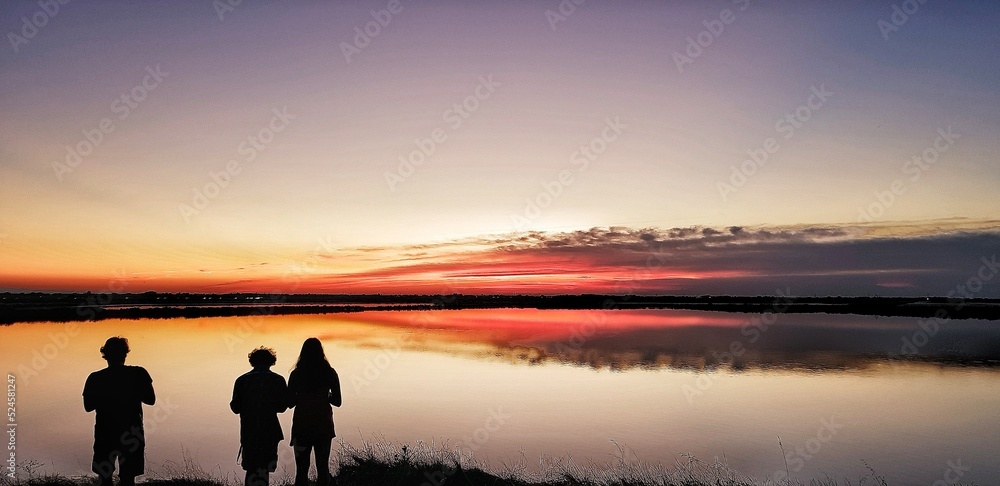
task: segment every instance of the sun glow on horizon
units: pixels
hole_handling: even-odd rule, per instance
[[[260,251],[211,251],[207,248],[198,254],[168,253],[161,259],[135,248],[108,257],[122,266],[100,275],[101,261],[92,260],[83,265],[53,260],[49,266],[35,267],[14,261],[0,272],[0,280],[10,290],[143,292],[148,290],[184,292],[470,294],[568,294],[591,293],[622,294],[769,294],[794,282],[801,288],[834,296],[845,292],[828,283],[842,281],[869,294],[943,295],[950,289],[933,260],[949,261],[948,248],[980,248],[975,252],[987,252],[998,236],[995,222],[951,222],[947,233],[941,233],[942,221],[923,231],[911,225],[876,227],[867,226],[726,228],[691,227],[667,229],[611,227],[561,233],[528,232],[511,235],[489,235],[415,245],[341,248],[328,241],[315,244],[310,253],[279,254]],[[863,256],[860,247],[908,248],[896,257],[873,261]],[[923,257],[915,260],[910,257],[916,247]],[[820,254],[838,255],[834,258],[815,259]],[[17,253],[4,253],[0,261]]]
[[[190,2],[135,4],[70,2],[28,42],[0,52],[0,77],[11,96],[0,97],[0,290],[105,290],[117,281],[136,291],[464,292],[541,293],[583,292],[754,293],[795,285],[809,292],[867,295],[881,293],[945,294],[977,271],[980,258],[991,256],[1000,212],[1000,111],[1000,67],[989,55],[1000,42],[1000,8],[986,1],[923,10],[905,28],[884,37],[874,26],[892,9],[877,2],[847,6],[818,2],[735,8],[736,20],[689,64],[677,58],[724,7],[703,2],[592,4],[554,25],[539,5],[502,2],[466,5],[448,1],[408,5],[369,44],[346,56],[342,49],[381,5],[351,2],[244,5],[223,17]],[[34,3],[11,4],[0,15],[10,26],[39,14]],[[1000,295],[993,282],[982,295]],[[877,259],[861,250],[888,252]]]

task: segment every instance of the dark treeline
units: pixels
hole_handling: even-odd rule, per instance
[[[817,313],[946,318],[951,319],[1000,319],[1000,299],[953,299],[942,297],[820,297],[770,296],[667,296],[586,294],[545,296],[523,295],[461,295],[329,294],[268,294],[246,293],[212,294],[182,293],[35,293],[0,293],[0,323],[7,324],[16,322],[94,320],[113,318],[186,318],[272,314],[277,315],[403,310],[512,308],[561,309],[678,309],[760,313]]]

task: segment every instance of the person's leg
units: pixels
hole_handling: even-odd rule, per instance
[[[135,478],[140,475],[144,474],[144,452],[145,446],[142,435],[138,435],[139,440],[137,444],[131,444],[128,448],[123,447],[122,452],[118,454],[119,486],[135,486]]]
[[[258,469],[251,469],[246,471],[245,480],[245,486],[268,486],[269,482],[269,471],[265,468],[260,468]]]
[[[258,469],[247,470],[245,477],[245,486],[266,486],[268,481],[268,475],[266,470]],[[263,478],[260,476],[263,472]]]
[[[293,446],[294,458],[296,466],[296,473],[294,486],[308,486],[308,476],[310,464],[310,455],[312,447],[308,445],[297,444]]]
[[[94,453],[92,461],[92,471],[98,474],[99,482],[100,486],[113,486],[113,475],[115,468],[115,453],[106,443],[99,438],[95,440],[94,449]]]
[[[113,486],[113,470],[108,471],[104,470],[98,472],[99,482],[100,486]]]
[[[263,448],[256,444],[243,445],[243,460],[242,465],[246,472],[245,477],[245,486],[266,486],[268,481],[267,455]]]
[[[330,462],[331,445],[332,439],[327,441],[321,441],[315,445],[316,464],[318,473],[317,482],[317,486],[327,486],[330,482],[329,462]]]

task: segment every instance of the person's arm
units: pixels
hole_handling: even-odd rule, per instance
[[[95,397],[95,393],[93,379],[93,375],[89,375],[86,381],[83,393],[84,407],[86,412],[93,412],[97,407],[97,397]]]
[[[278,378],[275,380],[276,384],[280,384],[275,402],[275,411],[278,413],[284,413],[289,407],[290,398],[289,397],[290,394],[284,378],[280,375],[274,374]]]
[[[140,400],[147,405],[154,405],[156,399],[154,390],[152,386],[152,380],[148,373],[144,368],[139,368],[142,372],[142,380],[143,386],[140,397]]]
[[[239,397],[239,388],[240,382],[238,378],[234,385],[233,395],[230,403],[230,407],[233,413],[238,414],[241,412],[241,403]]]
[[[288,409],[294,408],[297,404],[298,398],[297,389],[299,382],[297,373],[293,370],[289,377],[287,385],[287,399],[286,401]]]
[[[331,369],[332,376],[331,380],[330,399],[330,403],[334,406],[338,407],[342,406],[342,396],[340,386],[340,382],[339,377],[335,370]]]

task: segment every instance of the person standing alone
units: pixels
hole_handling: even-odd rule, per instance
[[[116,459],[118,464],[120,486],[134,486],[136,476],[144,474],[144,461],[145,443],[142,404],[154,405],[155,396],[150,375],[143,367],[125,365],[126,356],[130,351],[127,339],[123,337],[110,337],[100,349],[102,356],[107,362],[107,368],[91,373],[87,378],[83,392],[84,407],[87,412],[96,411],[92,470],[98,474],[101,486],[112,486]]]
[[[295,367],[291,373],[288,381],[290,400],[289,405],[295,409],[293,416],[291,438],[296,466],[295,486],[307,486],[311,451],[315,451],[317,473],[317,486],[326,486],[330,483],[329,462],[332,440],[335,435],[332,406],[340,407],[342,403],[339,376],[327,360],[320,340],[312,336],[304,342]]]

